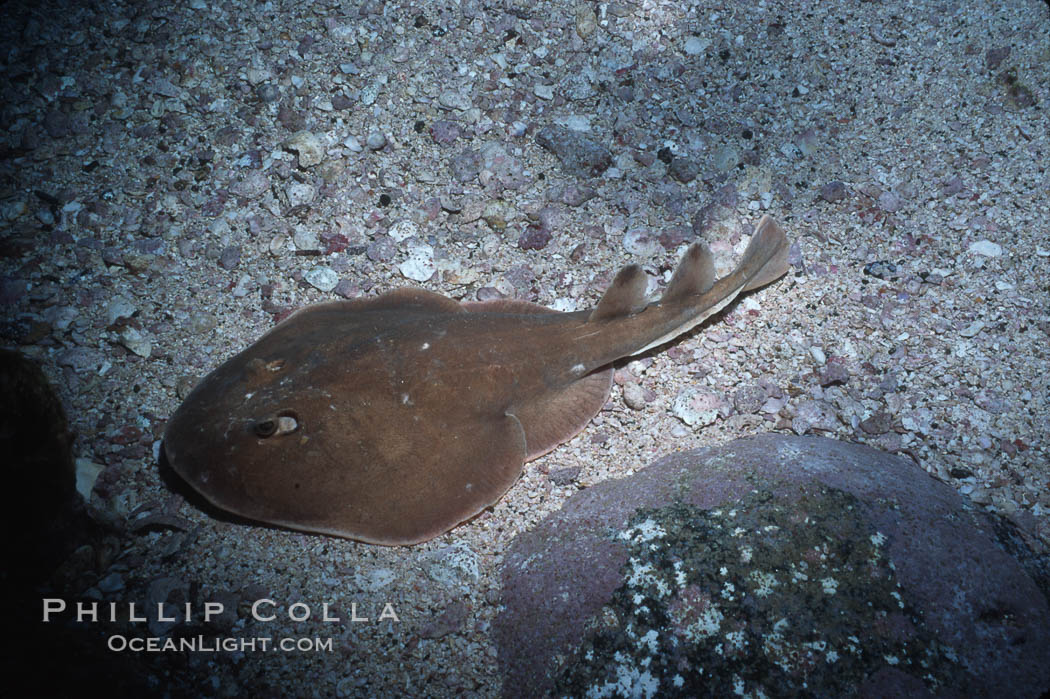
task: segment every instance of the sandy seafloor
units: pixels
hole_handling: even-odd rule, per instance
[[[332,651],[142,654],[156,692],[317,696],[498,695],[501,681],[489,629],[500,608],[499,565],[509,543],[583,487],[632,473],[661,455],[771,430],[827,435],[909,455],[924,470],[1050,542],[1048,367],[1050,231],[1050,9],[1038,0],[951,2],[490,2],[190,2],[4,3],[0,191],[3,344],[38,360],[67,408],[82,469],[101,466],[91,505],[126,528],[115,548],[69,562],[61,579],[70,600],[226,602],[232,614],[220,636],[331,639]],[[706,240],[725,273],[764,212],[781,222],[794,243],[790,273],[664,349],[619,366],[605,409],[574,439],[528,465],[508,494],[479,517],[421,546],[388,548],[224,520],[162,475],[155,458],[166,421],[196,379],[248,344],[295,306],[416,285],[463,300],[511,295],[563,310],[591,307],[618,267],[636,261],[662,286],[688,241]],[[571,175],[534,137],[550,124],[569,128],[610,149],[612,165],[595,179]],[[155,636],[145,624],[99,624],[98,635]],[[275,600],[277,621],[254,622],[247,607],[260,597]],[[286,609],[298,601],[311,606],[310,621],[291,623]],[[690,396],[705,411],[689,426],[680,405]],[[376,620],[388,602],[400,620]],[[320,620],[324,603],[341,622]]]

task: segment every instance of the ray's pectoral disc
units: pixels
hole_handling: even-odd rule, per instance
[[[449,357],[434,351],[447,346],[447,328],[440,318],[401,320],[395,332],[375,327],[375,315],[364,302],[347,307],[323,305],[306,309],[207,376],[172,417],[165,438],[166,456],[176,471],[215,504],[243,516],[285,526],[387,544],[413,543],[434,537],[499,499],[519,475],[526,453],[524,432],[516,417],[506,414],[507,400],[499,395],[503,380],[494,374],[471,378],[469,369],[448,370]]]

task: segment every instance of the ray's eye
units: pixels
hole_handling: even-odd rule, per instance
[[[256,423],[253,427],[253,432],[259,437],[266,438],[276,434],[278,427],[278,422],[275,420],[269,419]]]
[[[259,438],[267,438],[275,436],[281,436],[296,432],[299,428],[299,422],[296,413],[290,410],[283,410],[273,416],[259,421],[253,424],[251,428],[252,432]]]

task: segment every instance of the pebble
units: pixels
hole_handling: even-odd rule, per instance
[[[292,181],[286,186],[285,191],[290,207],[304,206],[313,202],[317,194],[317,188],[310,184],[296,181]]]
[[[671,410],[672,414],[691,427],[712,425],[720,416],[727,417],[732,410],[722,394],[707,389],[687,388],[679,391],[672,404]]]
[[[324,159],[324,147],[319,136],[306,130],[301,130],[292,135],[285,143],[286,148],[297,153],[300,167],[305,169],[318,164]]]
[[[311,229],[303,228],[297,228],[293,235],[293,242],[296,249],[302,251],[320,251],[322,247],[317,232]],[[278,236],[282,246],[283,247],[284,236]]]
[[[791,423],[792,430],[799,435],[805,434],[813,429],[818,429],[826,431],[833,431],[838,425],[833,406],[823,401],[810,399],[800,403],[796,409],[796,414]]]
[[[246,296],[250,293],[251,275],[245,273],[240,276],[231,291],[231,295],[235,298],[242,298]]]
[[[343,145],[352,152],[359,153],[363,151],[363,147],[359,140],[352,134],[346,137],[343,141]]]
[[[463,135],[462,129],[456,122],[445,120],[434,121],[430,128],[430,134],[435,143],[442,145],[450,145]]]
[[[972,322],[964,328],[959,331],[960,335],[965,338],[970,338],[974,337],[984,329],[985,325],[982,321],[978,320]]]
[[[575,29],[578,36],[582,39],[586,40],[594,33],[597,28],[597,18],[594,10],[591,4],[580,2],[575,9]]]
[[[893,192],[888,191],[880,194],[877,201],[878,207],[882,210],[888,213],[895,213],[901,208],[902,202],[900,196]]]
[[[536,84],[533,89],[534,94],[538,97],[545,100],[552,100],[554,96],[553,85]]]
[[[518,240],[518,245],[521,249],[528,250],[539,250],[545,248],[553,237],[547,228],[540,225],[529,225],[521,235]]]
[[[261,171],[255,170],[233,184],[230,188],[230,192],[236,196],[246,199],[254,200],[260,197],[270,190],[271,184],[268,177]]]
[[[463,111],[469,110],[473,105],[469,97],[455,90],[446,90],[439,95],[438,100],[439,104],[443,107]]]
[[[604,173],[612,164],[612,156],[608,148],[568,128],[559,126],[548,126],[537,132],[535,139],[541,146],[550,151],[557,157],[565,171],[578,177],[596,177]]]
[[[999,244],[986,240],[980,240],[971,244],[968,249],[970,253],[990,257],[999,257],[1002,253],[1002,248]]]
[[[396,247],[393,240],[388,235],[376,236],[378,237],[366,246],[366,256],[371,260],[377,262],[388,262],[392,260],[396,253]]]
[[[735,391],[732,398],[734,407],[737,412],[741,414],[758,414],[767,399],[767,392],[759,386],[755,385],[745,385]]]
[[[702,166],[699,161],[693,158],[685,157],[675,157],[668,168],[668,173],[676,180],[686,184],[694,180],[698,175]]]
[[[86,503],[90,501],[92,492],[95,484],[99,476],[106,467],[85,458],[77,458],[75,461],[75,479],[76,489]]]
[[[359,97],[361,104],[365,106],[371,106],[375,103],[381,88],[381,84],[377,81],[373,81],[361,89]]]
[[[268,83],[262,83],[255,88],[256,94],[260,101],[264,103],[273,103],[278,101],[281,95],[280,91],[275,85]]]
[[[625,233],[623,240],[623,248],[632,255],[642,258],[647,258],[657,254],[660,248],[659,238],[652,233],[649,229],[643,228],[633,228]]]
[[[403,219],[394,223],[386,232],[395,242],[401,242],[411,237],[419,237],[421,234],[419,225],[413,221],[407,219]]]
[[[505,229],[511,213],[506,205],[501,201],[492,201],[487,204],[482,211],[481,218],[495,231],[499,232]]]
[[[897,268],[893,263],[885,260],[881,260],[867,264],[863,269],[864,274],[883,280],[890,280],[897,279]]]
[[[822,387],[845,384],[849,380],[849,375],[844,361],[840,358],[836,357],[826,363],[822,369],[819,376],[819,382]]]
[[[477,150],[466,149],[453,157],[450,163],[451,174],[456,181],[463,183],[469,182],[478,176],[482,163],[480,154]]]
[[[334,293],[341,297],[349,299],[354,298],[360,295],[360,289],[355,286],[354,283],[347,279],[341,279],[333,290]]]
[[[740,154],[734,147],[727,145],[717,150],[715,154],[713,163],[716,169],[721,172],[727,172],[738,165],[740,162]]]
[[[821,187],[819,197],[825,201],[831,203],[835,203],[841,201],[846,198],[847,194],[846,185],[841,181],[836,180],[827,183]]]
[[[645,408],[647,403],[644,390],[637,382],[629,381],[624,384],[622,390],[624,403],[630,408],[634,410],[641,410]]]
[[[130,318],[135,314],[138,309],[132,302],[122,296],[118,296],[110,300],[106,307],[107,326],[111,326],[117,321],[122,318]]]
[[[386,146],[387,140],[382,131],[371,131],[367,137],[366,142],[367,147],[371,150],[376,151],[380,150]]]
[[[236,268],[240,261],[242,252],[241,247],[235,245],[224,248],[220,255],[218,265],[224,269],[229,270]]]
[[[110,594],[118,592],[125,588],[125,583],[122,575],[118,572],[114,572],[107,575],[97,582],[97,586],[100,591],[105,594]]]
[[[119,332],[120,343],[129,350],[140,357],[147,358],[151,355],[151,340],[139,330],[131,326],[124,326]]]
[[[329,292],[333,290],[339,282],[339,277],[337,273],[327,266],[316,266],[306,271],[303,276],[306,282],[317,289],[323,292]]]
[[[423,282],[429,280],[437,269],[434,263],[434,247],[423,243],[415,243],[408,246],[408,258],[397,267],[404,277],[419,282]]]
[[[560,201],[571,207],[576,207],[580,206],[596,196],[596,190],[590,187],[573,183],[566,187],[560,197]]]
[[[696,36],[691,36],[684,44],[684,51],[687,55],[694,56],[699,55],[705,51],[711,43],[710,40],[701,38]]]
[[[892,424],[892,417],[886,412],[880,410],[859,423],[861,428],[865,433],[876,435],[888,432]]]

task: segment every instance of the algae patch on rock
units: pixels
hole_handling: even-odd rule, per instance
[[[684,696],[732,695],[736,688],[776,687],[779,693],[802,693],[815,685],[842,697],[850,692],[853,679],[895,668],[921,678],[931,691],[945,685],[958,670],[954,650],[943,645],[927,627],[920,612],[904,604],[896,577],[882,547],[886,539],[863,520],[856,497],[835,489],[823,488],[790,502],[758,493],[730,507],[708,510],[682,504],[638,512],[620,538],[627,542],[628,556],[622,583],[599,613],[600,620],[554,681],[557,695],[604,696],[647,694],[646,688]]]
[[[852,696],[1038,696],[1050,686],[1050,613],[1041,571],[1050,558],[1004,519],[983,512],[907,460],[866,447],[823,438],[765,435],[716,447],[667,456],[630,477],[584,490],[511,546],[502,571],[504,609],[494,623],[506,696]]]

